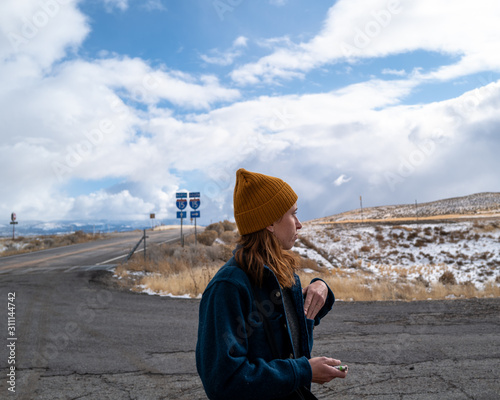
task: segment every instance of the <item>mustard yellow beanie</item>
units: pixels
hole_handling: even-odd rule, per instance
[[[244,235],[262,230],[276,221],[281,217],[296,203],[298,196],[288,184],[279,178],[273,177],[258,173],[250,172],[242,168],[236,172],[236,181],[233,198],[235,219],[240,235]]]

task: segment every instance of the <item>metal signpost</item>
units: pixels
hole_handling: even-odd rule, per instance
[[[13,227],[13,241],[15,238],[15,225],[19,223],[16,220],[16,215],[15,213],[11,213],[11,221],[10,223]]]
[[[183,219],[186,218],[186,212],[181,210],[184,210],[187,206],[187,193],[183,192],[177,192],[176,195],[176,204],[178,209],[182,211],[178,211],[177,214],[177,218],[181,218],[181,245],[184,246],[183,233]]]
[[[146,247],[147,249],[146,242],[146,238],[148,238],[146,235],[146,229],[143,229],[143,235],[139,241],[129,253],[126,258],[126,263],[130,259],[140,245],[143,240],[144,242],[144,251],[143,249],[144,260],[146,260]]]
[[[200,206],[200,192],[190,192],[189,194],[190,200],[189,202],[190,206],[193,210],[197,210]],[[191,219],[193,219],[194,217],[195,223],[195,244],[197,244],[197,225],[196,218],[200,218],[200,211],[191,211],[190,214]]]

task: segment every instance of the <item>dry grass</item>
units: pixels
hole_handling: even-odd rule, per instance
[[[334,293],[337,299],[348,301],[379,301],[400,300],[404,301],[425,300],[438,300],[456,298],[500,297],[500,288],[497,283],[491,282],[485,285],[484,289],[477,289],[473,284],[457,284],[453,285],[440,283],[429,283],[418,279],[411,281],[404,279],[394,281],[388,278],[381,277],[373,279],[373,276],[358,274],[347,274],[329,271],[324,271],[326,272],[313,274],[309,273],[299,272],[299,276],[304,286],[314,277],[318,277],[324,280],[330,287]]]
[[[238,236],[234,231],[236,225],[226,221],[210,225],[198,235],[198,244],[195,244],[194,234],[186,237],[184,247],[178,244],[153,245],[149,248],[146,261],[142,257],[132,258],[128,263],[117,266],[115,274],[124,286],[131,286],[137,291],[148,290],[159,294],[184,295],[188,294],[192,297],[196,297],[201,294],[218,269],[231,257]]]
[[[203,293],[204,290],[212,278],[221,266],[214,266],[210,267],[204,267],[192,269],[188,269],[179,273],[164,275],[156,274],[143,277],[140,283],[143,287],[147,288],[152,291],[159,294],[170,294],[176,296],[188,294],[192,297],[196,297]]]
[[[47,249],[75,244],[83,243],[91,241],[103,239],[106,235],[99,233],[94,234],[77,231],[73,233],[62,235],[47,235],[31,237],[23,237],[21,236],[14,239],[1,239],[0,244],[4,246],[5,250],[0,253],[0,257],[9,256]]]
[[[500,288],[498,284],[493,282],[488,283],[482,290],[476,288],[471,284],[454,284],[430,283],[421,279],[407,280],[403,277],[396,281],[389,277],[383,276],[375,278],[371,275],[358,271],[350,273],[340,269],[326,270],[320,267],[312,260],[302,259],[301,268],[298,274],[304,286],[308,284],[312,278],[318,277],[324,280],[332,289],[337,299],[348,301],[377,301],[400,300],[404,301],[421,300],[436,300],[457,298],[500,297]],[[150,264],[146,269],[148,274],[135,280],[135,285],[141,285],[141,291],[145,288],[159,294],[169,294],[178,296],[187,294],[194,298],[200,295],[223,263],[215,263],[201,267],[191,267],[186,261],[179,260],[174,264],[165,263]],[[125,266],[117,268],[117,274],[123,276]],[[140,269],[137,264],[132,264],[128,270],[131,271]],[[314,272],[304,272],[304,268],[308,271]]]
[[[479,231],[480,232],[493,232],[499,229],[500,229],[500,222],[496,221],[495,221],[487,223],[475,222],[474,225],[475,230]]]

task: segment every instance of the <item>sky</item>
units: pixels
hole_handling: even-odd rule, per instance
[[[200,225],[233,217],[232,200],[236,169],[241,168],[279,177],[289,183],[298,195],[299,218],[304,221],[358,208],[361,195],[364,206],[419,203],[481,192],[500,192],[500,50],[500,3],[496,0],[418,0],[349,0],[327,1],[283,0],[231,0],[187,1],[159,0],[1,0],[0,11],[0,219],[8,221],[13,211],[19,220],[53,221],[58,220],[148,220],[152,212],[158,221],[176,219],[176,192],[200,192]]]

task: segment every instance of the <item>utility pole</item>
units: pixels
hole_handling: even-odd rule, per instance
[[[364,222],[363,209],[362,201],[362,197],[360,194],[360,209],[362,222]]]
[[[418,218],[418,213],[417,200],[415,200],[415,209],[416,217],[416,221],[417,225],[419,223]]]

